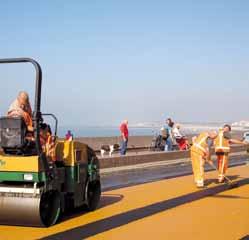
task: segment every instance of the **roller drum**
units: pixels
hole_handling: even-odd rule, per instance
[[[10,193],[12,194],[7,193],[0,196],[0,224],[9,225],[34,226],[39,227],[47,227],[54,224],[57,220],[59,216],[60,212],[60,197],[58,193],[54,192],[48,192],[42,195],[34,196],[14,196],[17,194]]]
[[[2,224],[13,225],[26,225],[39,226],[43,226],[43,223],[41,222],[39,206],[40,206],[40,198],[22,197],[16,197],[2,196],[4,197],[0,197],[0,223]]]

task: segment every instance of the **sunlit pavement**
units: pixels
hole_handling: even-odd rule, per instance
[[[49,228],[39,228],[8,226],[0,226],[0,239],[72,239],[127,239],[227,239],[241,239],[249,234],[249,166],[241,166],[229,169],[228,174],[233,180],[239,182],[239,187],[232,189],[228,189],[227,185],[217,185],[215,182],[217,175],[215,172],[207,172],[206,177],[208,187],[202,190],[196,189],[194,185],[192,176],[187,176],[158,181],[150,183],[124,188],[114,190],[102,193],[101,207],[94,212],[88,213],[83,213],[78,211],[70,216],[66,216],[61,222],[54,226]]]

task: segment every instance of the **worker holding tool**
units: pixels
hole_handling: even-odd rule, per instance
[[[214,139],[218,136],[216,131],[212,131],[210,132],[205,132],[201,133],[198,137],[193,138],[193,145],[192,145],[190,153],[191,153],[192,166],[194,177],[195,182],[197,187],[204,187],[204,167],[205,161],[211,161],[210,153],[210,149]]]
[[[225,174],[228,167],[228,160],[230,149],[230,145],[231,143],[238,144],[248,144],[245,142],[243,142],[239,140],[233,139],[230,133],[231,131],[231,126],[227,124],[225,126],[219,130],[219,134],[218,135],[214,141],[214,145],[215,151],[217,158],[217,166],[219,174],[218,177],[218,182],[220,183],[224,182]]]

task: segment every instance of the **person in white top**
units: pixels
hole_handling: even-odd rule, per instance
[[[184,137],[182,133],[181,135],[180,128],[180,124],[176,124],[176,125],[173,130],[173,134],[176,139],[178,139]]]
[[[180,150],[187,150],[189,147],[187,139],[184,134],[181,133],[180,130],[181,127],[180,124],[176,124],[175,128],[174,126],[173,132],[174,138],[175,138]]]

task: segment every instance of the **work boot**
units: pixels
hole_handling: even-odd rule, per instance
[[[224,181],[224,176],[223,175],[219,175],[218,179],[218,183],[223,183]]]
[[[204,186],[204,181],[202,180],[198,180],[196,183],[197,188],[203,188]]]

